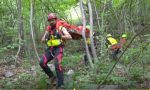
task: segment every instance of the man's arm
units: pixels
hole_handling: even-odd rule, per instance
[[[72,39],[72,37],[68,32],[66,28],[62,27],[61,30],[63,34],[61,37],[63,38],[61,39],[70,40]]]
[[[50,33],[47,31],[46,30],[41,40],[42,42],[46,41],[46,36]]]

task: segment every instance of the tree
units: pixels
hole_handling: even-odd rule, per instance
[[[23,44],[24,39],[24,35],[23,22],[22,9],[22,1],[20,0],[18,0],[18,28],[19,32],[18,30],[19,42],[19,48],[16,56],[19,57],[17,56],[22,56],[24,52],[24,42]]]

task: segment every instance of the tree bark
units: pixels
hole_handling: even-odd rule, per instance
[[[94,34],[93,29],[93,16],[91,4],[90,0],[88,0],[88,6],[89,10],[90,22],[90,39],[91,43],[92,55],[95,62],[98,62],[97,56],[94,44],[93,37],[93,32]]]
[[[36,54],[38,61],[40,61],[40,58],[37,51],[35,43],[33,31],[34,29],[33,25],[34,27],[33,20],[34,16],[33,15],[33,4],[34,0],[30,0],[30,27],[32,39],[34,48],[34,50]]]
[[[18,0],[18,28],[19,32],[18,30],[19,34],[18,32],[19,36],[19,47],[18,51],[16,55],[18,57],[22,57],[24,52],[24,41],[23,43],[24,39],[24,36],[23,23],[22,8],[22,1],[20,0]]]
[[[91,67],[94,68],[94,66],[89,52],[88,46],[86,42],[85,31],[86,22],[84,9],[83,8],[83,4],[82,0],[80,0],[80,7],[82,15],[82,21],[83,25],[82,34],[84,41],[87,55],[87,57],[89,61]]]

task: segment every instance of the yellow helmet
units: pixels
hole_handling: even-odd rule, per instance
[[[126,34],[122,34],[123,39],[124,38],[127,38],[127,35]]]
[[[90,30],[90,25],[86,25],[86,28]]]
[[[107,37],[112,37],[112,35],[111,34],[107,34]]]

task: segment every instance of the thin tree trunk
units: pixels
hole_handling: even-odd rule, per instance
[[[95,2],[95,0],[93,0],[94,4],[94,7],[96,15],[96,19],[98,27],[99,31],[100,29],[100,24],[99,19],[100,19],[98,14]]]
[[[91,57],[89,51],[88,46],[86,42],[85,31],[86,22],[84,8],[83,10],[83,5],[82,0],[80,0],[80,7],[82,15],[82,21],[83,25],[82,34],[84,41],[87,55],[87,57],[89,61],[91,67],[94,68],[94,65],[93,65]]]
[[[93,37],[93,16],[91,4],[90,0],[88,0],[88,6],[89,10],[90,22],[90,36],[91,46],[93,58],[95,62],[98,62],[97,56],[94,44]]]
[[[101,28],[100,27],[100,21],[99,23],[100,19],[100,18],[97,11],[95,0],[93,0],[94,6],[96,17],[97,24],[99,32],[98,30],[99,33],[100,31]],[[104,45],[100,45],[100,55],[102,55],[102,50],[103,52]],[[102,39],[103,37],[103,36],[101,35],[102,38],[101,39],[104,40]],[[99,36],[98,34],[98,38],[99,40]],[[96,45],[96,47],[97,47],[97,46]],[[103,42],[103,41],[102,41],[102,42]]]
[[[34,30],[33,23],[33,2],[35,1],[31,0],[30,1],[30,27],[32,39],[35,52],[39,62],[40,60],[40,58],[37,51],[34,38],[33,31]]]
[[[101,34],[101,53],[100,53],[102,58],[103,55],[104,57],[104,53],[103,53],[105,50],[104,51],[105,39],[103,35],[104,35],[104,16],[106,5],[106,0],[105,0],[103,9],[102,9],[101,22],[101,26],[100,30]]]
[[[17,53],[16,56],[16,57],[20,58],[18,57],[22,56],[22,54],[24,51],[24,46],[22,42],[24,39],[24,34],[23,27],[23,23],[22,10],[22,3],[21,5],[22,1],[20,0],[18,0],[18,26],[19,30],[18,28],[19,32],[19,48]]]

